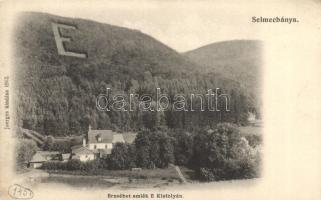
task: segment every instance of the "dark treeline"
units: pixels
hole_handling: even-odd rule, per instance
[[[166,126],[169,128],[180,128],[188,130],[206,126],[212,127],[221,122],[230,122],[238,124],[245,124],[247,120],[247,113],[253,108],[251,98],[243,94],[238,88],[236,84],[229,82],[225,83],[220,77],[216,78],[215,74],[200,75],[196,75],[191,78],[187,78],[179,77],[171,79],[166,79],[161,76],[153,76],[149,71],[145,72],[142,80],[131,79],[126,81],[97,81],[87,72],[88,68],[78,68],[77,70],[69,68],[73,72],[63,71],[64,67],[56,67],[54,71],[60,75],[53,75],[39,79],[30,79],[33,86],[31,92],[21,91],[18,95],[18,117],[23,127],[29,129],[37,131],[45,135],[59,136],[70,135],[80,135],[86,132],[90,123],[94,129],[112,129],[119,132],[126,131],[138,131],[145,128],[152,129],[159,126]],[[125,102],[129,102],[129,94],[137,94],[141,96],[145,94],[151,95],[153,99],[152,105],[156,111],[156,88],[161,88],[161,93],[169,97],[169,108],[172,108],[175,95],[180,94],[185,97],[185,106],[188,111],[175,111],[171,109],[160,112],[153,112],[143,111],[138,108],[140,102],[138,98],[131,102],[131,107],[134,111],[99,111],[96,107],[97,95],[106,93],[106,88],[111,88],[109,103],[113,103],[112,95],[123,94],[125,98]],[[229,95],[229,107],[230,111],[225,111],[226,99],[220,97],[218,103],[221,111],[209,111],[208,99],[206,95],[209,89],[213,89],[222,86],[219,92]],[[191,94],[202,94],[204,98],[201,103],[200,97],[194,97],[192,106],[191,104]],[[200,111],[202,102],[205,111]],[[79,73],[86,74],[86,76],[79,77]],[[21,88],[27,90],[30,85]],[[195,111],[191,112],[191,105]],[[125,108],[129,110],[128,105]]]
[[[230,124],[229,123],[218,124],[216,128],[212,129],[201,129],[194,133],[190,133],[180,129],[171,130],[162,128],[154,131],[140,131],[133,144],[123,143],[116,143],[111,154],[106,157],[93,161],[83,163],[78,160],[71,160],[66,163],[56,162],[52,162],[44,163],[43,169],[52,170],[69,170],[94,171],[98,169],[121,170],[129,170],[133,168],[138,167],[145,169],[165,168],[172,164],[183,166],[193,169],[196,172],[194,178],[203,181],[227,180],[234,179],[254,178],[259,176],[260,161],[259,148],[260,142],[250,145],[247,139],[241,136],[237,128]],[[257,137],[256,134],[251,136]]]

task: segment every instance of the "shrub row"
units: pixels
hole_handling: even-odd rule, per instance
[[[42,166],[41,168],[43,169],[50,170],[65,170],[72,171],[76,170],[85,171],[96,171],[97,169],[104,168],[104,162],[100,160],[89,161],[85,162],[81,162],[80,160],[73,159],[66,162],[53,161],[45,162]]]

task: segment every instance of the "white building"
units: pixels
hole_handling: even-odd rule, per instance
[[[133,143],[135,139],[136,135],[136,133],[121,133],[123,134],[113,132],[112,130],[93,130],[89,125],[89,129],[86,137],[83,138],[83,144],[72,147],[72,158],[75,159],[81,159],[79,160],[84,161],[92,160],[94,159],[103,157],[111,153],[114,144],[119,142],[120,143]]]
[[[29,166],[33,168],[38,168],[42,166],[44,162],[45,162],[53,160],[58,160],[59,158],[60,153],[56,151],[37,151],[35,155],[34,154],[32,158],[29,162]]]
[[[93,151],[103,150],[106,151],[111,151],[111,150],[113,146],[113,138],[114,134],[112,130],[92,130],[90,125],[87,136],[88,137],[83,139],[83,145],[89,147],[87,148]]]
[[[72,151],[72,159],[77,159],[83,162],[84,162],[88,161],[93,160],[95,159],[95,155],[93,151],[90,150],[86,147],[81,146],[79,147],[73,148]]]

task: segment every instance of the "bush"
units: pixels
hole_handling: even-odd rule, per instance
[[[178,131],[174,133],[175,142],[174,147],[174,149],[175,161],[177,165],[181,165],[188,166],[190,163],[191,159],[193,155],[193,137],[191,133],[180,131]]]
[[[261,135],[249,134],[250,135],[246,135],[245,137],[249,143],[250,146],[253,147],[257,147],[257,146],[262,144],[262,137]]]
[[[37,145],[36,144],[33,140],[27,139],[19,139],[16,145],[16,164],[17,170],[21,169],[27,166],[27,164],[32,158],[35,154],[38,149]]]
[[[68,139],[60,140],[55,140],[52,136],[48,136],[45,141],[42,147],[44,149],[42,150],[54,151],[58,151],[63,153],[67,153],[71,151],[71,146],[74,145],[75,140],[72,141]]]
[[[174,143],[175,139],[167,134],[167,132],[163,132],[158,130],[152,132],[146,131],[139,132],[135,140],[136,150],[136,162],[138,167],[152,169],[156,167],[159,168],[163,168],[168,167],[169,164],[174,163],[175,159],[174,154]]]
[[[214,181],[215,179],[215,177],[213,173],[210,169],[206,168],[200,168],[199,173],[199,179],[202,181],[211,182],[209,181]]]
[[[130,169],[136,167],[136,156],[135,145],[126,143],[116,143],[113,149],[112,148],[112,152],[109,157],[109,164],[110,169],[119,170]]]
[[[84,168],[83,169],[83,164],[80,160],[72,159],[73,160],[69,160],[66,164],[66,169],[69,170],[83,170]]]
[[[92,172],[96,171],[104,166],[100,160],[96,160],[92,161],[82,162],[80,160],[72,159],[74,160],[70,160],[67,162],[52,161],[46,162],[43,164],[41,168],[43,169],[50,170],[62,170],[75,171],[75,170],[88,172]]]
[[[198,178],[203,181],[226,180],[236,179],[253,178],[259,176],[260,155],[256,148],[251,147],[246,139],[241,136],[237,128],[231,124],[223,123],[224,124],[219,124],[215,130],[201,133],[195,137],[194,150],[194,159],[193,157],[194,166],[197,171]]]
[[[42,167],[41,167],[42,169],[53,170],[67,170],[67,163],[65,163],[57,161],[51,161],[43,163]]]

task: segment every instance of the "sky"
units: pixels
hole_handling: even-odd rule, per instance
[[[45,12],[62,16],[89,19],[100,22],[139,30],[144,33],[150,35],[163,43],[180,52],[184,52],[190,50],[212,43],[222,41],[240,39],[260,39],[259,25],[251,23],[251,17],[259,14],[262,7],[261,3],[255,6],[247,4],[227,4],[223,1],[219,3],[211,1],[171,1],[173,2],[165,1],[163,3],[160,1],[124,1],[127,3],[117,3],[113,1],[105,1],[100,5],[88,3],[86,4],[64,4],[60,6],[41,6],[41,5],[30,7],[29,10]]]

